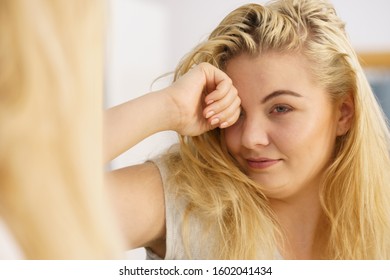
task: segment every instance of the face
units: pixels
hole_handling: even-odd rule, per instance
[[[328,166],[333,154],[337,130],[339,115],[325,90],[314,82],[309,70],[308,63],[303,56],[296,54],[284,54],[268,52],[257,57],[242,55],[234,58],[228,63],[226,71],[238,91],[242,104],[242,112],[238,121],[232,126],[225,130],[225,139],[228,150],[237,161],[244,172],[251,178],[265,188],[265,194],[271,198],[287,198],[305,192],[318,189],[324,169]]]

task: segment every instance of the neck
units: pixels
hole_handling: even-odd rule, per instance
[[[320,204],[318,192],[313,192],[312,194],[299,197],[295,199],[291,198],[287,200],[270,200],[271,206],[275,213],[284,235],[284,241],[280,241],[280,254],[286,259],[321,259],[323,255],[323,251],[327,234],[327,224]]]

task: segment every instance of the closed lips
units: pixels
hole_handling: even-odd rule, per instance
[[[258,169],[264,169],[273,165],[279,162],[281,160],[279,159],[259,158],[260,159],[247,159],[248,166],[251,168]]]

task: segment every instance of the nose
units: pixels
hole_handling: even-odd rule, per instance
[[[241,145],[246,148],[249,149],[254,149],[255,147],[262,146],[266,146],[270,144],[270,139],[269,135],[267,131],[266,123],[261,121],[262,120],[254,119],[246,119],[245,124],[244,122],[243,129],[241,139]]]

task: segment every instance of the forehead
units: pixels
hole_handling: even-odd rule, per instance
[[[227,63],[226,72],[232,80],[235,86],[242,95],[246,92],[252,92],[268,94],[278,90],[290,90],[304,95],[309,93],[313,90],[321,87],[314,81],[308,60],[302,55],[298,53],[289,53],[267,52],[257,56],[251,56],[247,54],[242,54],[233,58]]]

